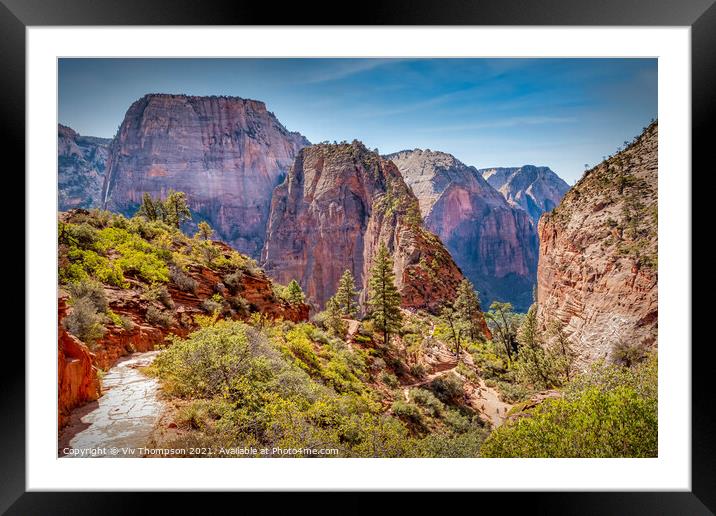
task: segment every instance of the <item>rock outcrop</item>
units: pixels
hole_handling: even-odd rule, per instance
[[[298,150],[309,143],[304,137],[285,128],[262,102],[234,97],[202,97],[162,94],[149,94],[134,102],[127,112],[111,147],[103,190],[104,208],[130,215],[138,208],[144,191],[156,196],[165,194],[170,189],[186,192],[196,222],[205,218],[212,225],[218,237],[240,251],[257,258],[263,245],[272,189],[282,181]]]
[[[542,327],[547,328],[555,321],[561,323],[578,356],[578,365],[584,366],[597,359],[618,360],[626,353],[633,355],[656,345],[658,312],[657,293],[657,182],[658,166],[657,155],[658,127],[655,122],[627,148],[587,172],[567,194],[555,210],[543,216],[539,223],[540,253],[538,272],[538,317]]]
[[[78,339],[67,332],[61,322],[67,312],[67,305],[64,299],[60,299],[58,306],[59,323],[58,332],[58,427],[64,426],[67,422],[72,409],[83,404],[97,399],[100,394],[100,385],[97,369],[93,362],[94,356],[87,347]]]
[[[404,307],[436,310],[446,300],[452,299],[463,275],[438,237],[426,230],[422,225],[418,201],[404,181],[394,163],[365,148],[362,143],[355,141],[350,144],[321,144],[305,148],[300,151],[286,179],[274,192],[266,241],[262,256],[262,265],[270,276],[283,283],[297,279],[310,300],[320,307],[334,294],[340,276],[347,268],[354,275],[362,300],[366,299],[366,287],[372,260],[381,242],[386,244],[393,257],[397,282],[402,294]]]
[[[519,310],[525,311],[532,302],[532,293],[536,278],[538,242],[535,226],[524,211],[514,208],[493,188],[486,182],[474,167],[467,166],[450,154],[428,150],[414,149],[385,156],[396,164],[406,182],[418,198],[426,227],[440,237],[463,272],[479,292],[485,308],[494,300],[509,301]]]
[[[556,207],[564,195],[569,189],[569,185],[548,167],[537,167],[530,164],[515,168],[497,168],[481,169],[480,172],[490,185],[499,191],[511,205],[522,209],[528,213],[536,225],[541,217],[542,213],[550,211]]]
[[[101,205],[103,184],[109,147],[112,139],[107,139],[80,135],[72,129],[60,124],[58,128],[58,206],[60,211],[76,208],[95,208]]]

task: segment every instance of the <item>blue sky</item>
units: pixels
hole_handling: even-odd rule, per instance
[[[582,175],[584,164],[594,165],[628,139],[640,133],[649,120],[657,117],[657,59],[61,59],[59,63],[59,121],[84,135],[112,137],[131,103],[146,93],[156,92],[198,95],[232,95],[264,101],[288,129],[302,132],[311,142],[358,139],[383,153],[415,148],[427,148],[449,152],[467,164],[480,168],[529,164],[549,166],[571,184]]]

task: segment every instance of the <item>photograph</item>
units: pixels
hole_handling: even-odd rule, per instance
[[[125,58],[61,57],[57,59],[57,458],[76,458],[659,458],[658,391],[658,291],[659,59],[642,57],[596,58],[346,58]]]

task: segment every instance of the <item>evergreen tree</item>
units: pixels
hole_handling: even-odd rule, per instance
[[[286,296],[289,303],[294,304],[300,304],[305,300],[305,296],[298,282],[294,279],[287,285],[286,290]]]
[[[443,307],[440,314],[440,318],[447,327],[449,331],[450,339],[452,343],[454,351],[459,361],[462,341],[469,334],[470,328],[469,321],[465,320],[461,315],[459,311],[455,308],[454,304],[448,304]]]
[[[191,213],[188,206],[186,194],[183,192],[177,192],[171,189],[163,203],[164,218],[164,222],[171,226],[178,228],[185,220],[191,220]]]
[[[345,338],[347,327],[346,323],[343,320],[341,310],[334,296],[327,301],[325,311],[325,323],[326,328],[336,335],[342,338]]]
[[[154,200],[148,192],[144,192],[142,202],[139,209],[136,214],[145,218],[150,221],[163,220],[163,207],[160,199]]]
[[[198,230],[195,236],[198,238],[205,240],[209,240],[212,236],[214,232],[210,225],[205,221],[201,221],[198,225]]]
[[[480,338],[483,332],[482,323],[481,307],[478,294],[469,280],[463,279],[457,290],[457,295],[453,307],[457,316],[465,326],[470,339],[474,341]]]
[[[389,254],[385,244],[381,243],[378,251],[373,261],[369,283],[369,301],[370,315],[378,329],[383,332],[384,344],[387,345],[391,334],[400,330],[402,323],[402,314],[400,310],[401,296],[395,284],[395,276],[393,270],[393,261]]]
[[[538,389],[547,389],[559,384],[558,373],[555,369],[555,363],[554,358],[542,341],[542,337],[538,329],[537,314],[537,304],[532,304],[518,330],[517,337],[520,347],[518,362],[518,370],[522,379]]]
[[[339,311],[343,317],[351,318],[355,316],[358,310],[358,306],[355,300],[358,294],[355,284],[353,276],[349,270],[345,270],[339,281],[337,290],[334,297]]]
[[[509,303],[494,301],[490,307],[490,311],[485,314],[490,322],[493,335],[497,343],[501,345],[507,356],[508,363],[511,363],[518,350],[517,332],[519,320],[519,316],[514,313],[512,305]]]

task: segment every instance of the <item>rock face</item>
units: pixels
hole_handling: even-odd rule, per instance
[[[467,278],[471,280],[480,294],[483,306],[488,307],[493,300],[509,301],[519,310],[526,310],[532,302],[532,293],[536,278],[538,242],[535,226],[525,212],[510,206],[502,196],[484,180],[477,170],[462,163],[453,156],[442,152],[416,149],[396,153],[385,157],[394,162],[418,199],[426,227],[440,237]]]
[[[234,97],[200,97],[150,93],[130,106],[112,144],[103,189],[104,208],[132,215],[140,203],[144,191],[156,196],[165,194],[170,189],[186,192],[195,222],[204,219],[209,221],[219,237],[240,251],[256,258],[260,253],[264,240],[272,189],[282,181],[298,150],[309,143],[302,135],[287,130],[266,107],[262,102]]]
[[[58,426],[62,427],[68,420],[70,411],[77,406],[97,399],[100,394],[100,384],[96,368],[93,363],[94,356],[81,341],[66,331],[63,325],[59,323],[58,332]],[[67,305],[65,299],[59,299],[58,311],[60,323],[67,312]]]
[[[657,151],[658,127],[655,122],[629,147],[589,171],[566,195],[558,207],[552,212],[543,216],[539,224],[540,252],[538,271],[538,317],[542,327],[547,327],[555,320],[560,322],[578,354],[578,365],[584,366],[597,359],[618,359],[624,347],[648,348],[656,345],[658,312],[657,295]]]
[[[58,128],[58,206],[60,211],[76,208],[95,208],[101,205],[101,195],[108,155],[108,151],[111,140],[102,138],[81,136],[72,129],[60,124]]]
[[[372,259],[382,241],[393,255],[397,283],[403,295],[403,307],[436,310],[444,300],[452,299],[463,276],[439,238],[423,228],[417,200],[393,163],[366,149],[362,143],[355,141],[351,144],[315,145],[300,151],[286,179],[274,192],[266,242],[262,256],[262,264],[269,275],[284,283],[294,279],[298,280],[310,300],[320,307],[334,294],[340,275],[347,269],[352,271],[363,301]]]
[[[536,226],[543,212],[550,211],[556,207],[562,198],[569,189],[569,185],[550,169],[546,167],[538,167],[531,165],[526,165],[516,168],[499,168],[481,169],[480,172],[487,181],[504,196],[511,205],[522,209],[528,213]]]

